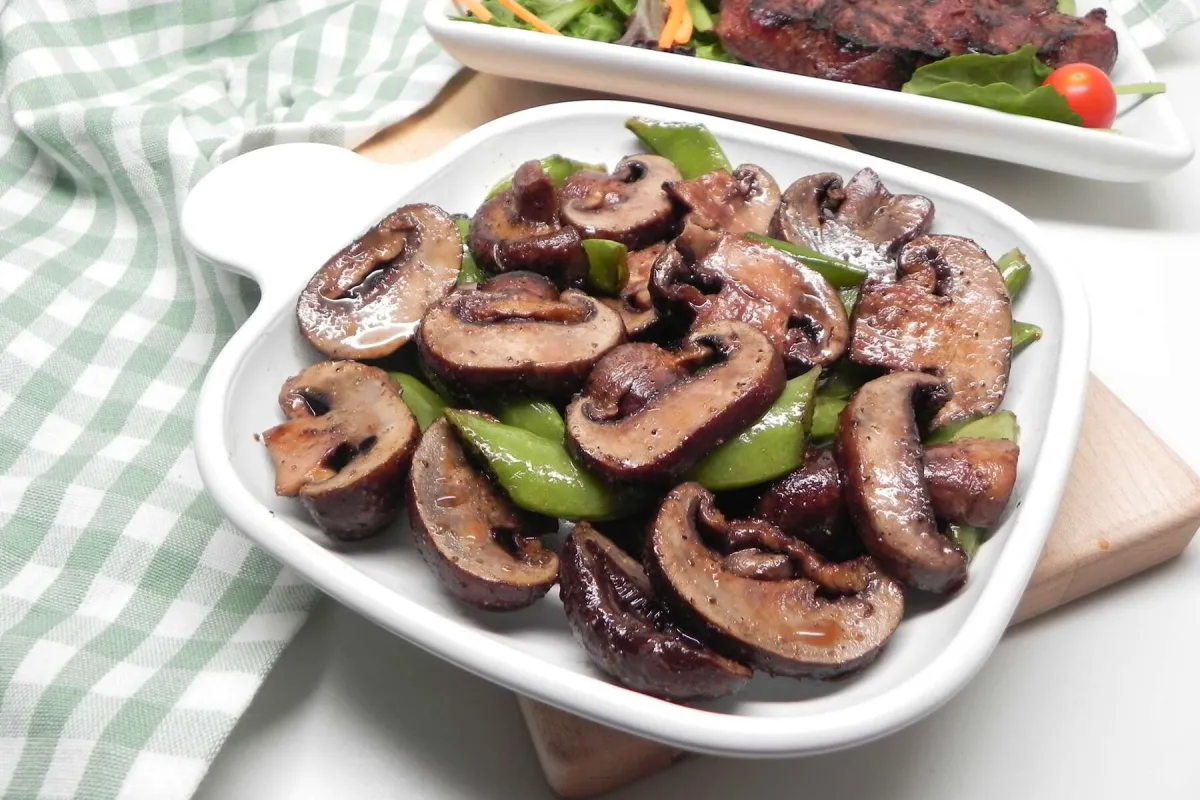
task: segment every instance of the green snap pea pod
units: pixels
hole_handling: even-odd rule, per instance
[[[859,286],[847,288],[839,289],[838,292],[847,314],[852,315],[861,293]]]
[[[607,167],[602,164],[592,164],[568,158],[555,154],[540,160],[544,172],[549,177],[556,188],[560,188],[568,177],[579,171],[587,170],[607,172]],[[493,187],[489,192],[486,199],[492,199],[512,187],[513,175],[509,175]]]
[[[947,424],[933,431],[925,440],[925,444],[944,444],[960,439],[973,438],[1004,439],[1019,443],[1019,425],[1014,412],[1003,410],[980,418]]]
[[[1033,269],[1020,249],[1013,249],[1001,257],[996,263],[1004,281],[1010,298],[1015,301],[1022,291],[1031,275]]]
[[[714,491],[732,490],[760,484],[791,472],[802,466],[814,407],[814,394],[821,369],[816,368],[789,381],[776,401],[757,422],[710,453],[689,472],[687,477]]]
[[[818,393],[814,405],[814,411],[810,431],[810,439],[815,442],[820,441],[826,441],[833,438],[837,431],[839,417],[848,402],[847,398],[842,398],[825,395]]]
[[[532,398],[510,398],[499,403],[495,415],[503,424],[523,429],[542,437],[561,444],[565,438],[565,426],[562,416],[554,405],[546,401]]]
[[[934,433],[926,443],[930,444],[949,442],[961,439],[974,438],[1006,439],[1017,443],[1019,436],[1019,427],[1015,415],[1010,411],[1003,411],[968,422],[945,426]],[[973,559],[981,546],[987,540],[989,532],[985,529],[963,524],[950,523],[946,529],[946,534],[963,549],[969,560]]]
[[[589,239],[582,242],[589,264],[587,279],[587,289],[596,293],[613,296],[618,295],[625,286],[628,280],[627,247],[619,242],[601,239]]]
[[[489,276],[478,264],[471,253],[469,245],[470,227],[470,219],[464,215],[455,215],[454,220],[463,244],[462,262],[456,285],[461,285],[470,283],[479,284],[485,283]]]
[[[810,249],[754,233],[747,233],[746,237],[774,248],[790,255],[820,274],[835,288],[846,289],[860,286],[866,278],[866,271],[843,260],[824,255]]]
[[[859,365],[844,358],[834,368],[831,376],[819,390],[816,395],[814,413],[810,434],[811,441],[822,441],[830,439],[836,434],[839,417],[849,398],[857,389],[876,375],[876,371]]]
[[[1012,332],[1012,351],[1014,356],[1033,343],[1041,339],[1044,332],[1039,326],[1029,323],[1014,321]]]
[[[419,428],[423,432],[439,417],[449,405],[447,401],[431,388],[414,376],[400,372],[388,373],[401,389],[402,399],[416,418]]]
[[[675,165],[686,181],[717,170],[732,171],[732,167],[722,148],[710,131],[703,125],[661,122],[639,118],[632,118],[626,121],[625,126],[654,153],[668,159]]]
[[[646,504],[647,497],[633,491],[617,489],[583,470],[571,457],[564,445],[520,428],[493,421],[481,415],[458,410],[446,410],[445,415],[469,449],[482,459],[490,472],[515,505],[528,511],[555,518],[574,520],[602,520],[632,515]]]

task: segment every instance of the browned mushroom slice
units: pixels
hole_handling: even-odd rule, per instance
[[[857,172],[843,188],[841,177],[832,173],[816,174],[799,179],[784,192],[773,228],[776,237],[852,263],[866,270],[870,280],[888,283],[895,281],[898,253],[905,244],[928,231],[935,213],[932,201],[920,195],[892,195],[873,170],[868,168]]]
[[[929,488],[934,517],[940,521],[989,528],[995,525],[1007,504],[1015,483],[1019,450],[1016,444],[1005,440],[966,439],[924,448],[924,476]],[[848,524],[841,484],[841,473],[829,448],[809,448],[803,467],[771,484],[758,500],[753,516],[776,526],[789,535],[805,541],[826,557],[837,562],[861,553],[861,543]]]
[[[606,239],[621,242],[634,251],[666,239],[676,223],[672,205],[664,189],[664,184],[681,179],[681,175],[669,160],[656,155],[634,155],[622,160],[611,175],[593,171],[580,171],[570,176],[562,186],[560,215],[564,224],[574,227],[583,239]]]
[[[675,613],[681,625],[722,654],[755,668],[781,675],[828,678],[860,668],[873,660],[897,627],[904,613],[904,599],[901,587],[878,570],[869,556],[836,565],[823,560],[808,546],[763,523],[727,521],[714,507],[712,495],[694,482],[679,486],[664,499],[648,539],[644,565],[653,587]],[[802,577],[770,580],[771,576],[749,577],[729,569],[729,557],[721,553],[750,549],[787,554]]]
[[[417,342],[424,365],[453,389],[464,393],[510,391],[566,397],[580,388],[592,367],[604,354],[625,340],[625,328],[619,314],[584,293],[572,289],[560,293],[547,279],[528,273],[512,273],[496,277],[480,287],[459,290],[433,305],[424,318]]]
[[[721,321],[691,332],[671,365],[663,365],[670,358],[654,345],[634,344],[615,349],[596,365],[583,392],[566,409],[567,440],[588,466],[613,480],[665,479],[683,473],[705,455],[758,418],[782,391],[785,379],[782,361],[764,334],[743,322]],[[629,353],[636,353],[643,365],[629,368]],[[638,374],[653,379],[641,381]],[[684,371],[691,374],[674,379]]]
[[[964,439],[946,444],[925,447],[925,477],[929,487],[935,516],[940,520],[984,528],[995,526],[1009,500],[1016,481],[1019,447],[1011,441],[987,439]]]
[[[321,267],[301,294],[296,308],[300,330],[315,348],[330,358],[379,359],[388,356],[410,340],[428,306],[449,292],[456,282],[462,259],[461,240],[451,217],[437,206],[418,204],[399,207]]]
[[[1012,320],[1010,300],[1002,278],[991,259],[971,240],[954,236],[931,235],[915,240],[903,249],[900,260],[901,282],[892,286],[867,286],[856,308],[851,344],[851,358],[858,363],[899,371],[925,371],[944,378],[953,394],[933,422],[935,427],[949,422],[992,413],[999,407],[1005,394],[1012,355]]]
[[[780,205],[780,191],[773,178],[757,165],[745,164],[733,171],[717,170],[691,180],[667,184],[667,192],[690,210],[690,220],[702,227],[721,230],[731,233],[753,233],[764,235],[769,232],[771,223]]]
[[[661,242],[644,249],[633,252],[628,255],[628,278],[619,298],[597,298],[604,304],[618,312],[621,316],[625,326],[627,335],[631,338],[647,333],[659,320],[659,315],[653,304],[649,288],[651,273],[655,261],[666,245]]]
[[[917,412],[932,413],[949,398],[945,382],[927,374],[908,372],[895,373],[873,380],[857,390],[842,413],[836,443],[836,456],[843,473],[843,483],[848,508],[865,546],[893,576],[917,588],[940,593],[952,592],[967,580],[967,555],[937,530],[929,488],[924,476],[923,452],[918,429]]]
[[[671,621],[666,609],[656,600],[640,564],[585,522],[577,525],[564,545],[560,593],[569,623],[576,638],[599,667],[629,688],[654,696],[677,701],[711,699],[727,695],[741,688],[752,677],[749,668],[720,656],[678,630]]]
[[[580,285],[586,275],[588,262],[577,231],[559,223],[559,201],[556,189],[538,161],[530,161],[520,166],[515,173],[512,187],[483,203],[477,211],[471,223],[470,250],[481,266],[493,272],[530,271],[547,276],[563,287]]]
[[[413,539],[427,564],[449,590],[466,603],[487,609],[508,610],[526,607],[541,598],[557,580],[560,559],[541,544],[529,518],[519,512],[499,490],[469,462],[448,421],[440,418],[424,432],[414,455],[406,490]]]
[[[789,374],[798,374],[814,367],[828,365],[842,356],[849,338],[849,321],[838,292],[820,274],[778,250],[742,236],[728,234],[712,235],[709,230],[689,224],[682,235],[657,260],[651,280],[652,292],[668,303],[685,303],[694,316],[693,326],[704,326],[721,319],[740,320],[754,325],[768,336],[784,358]]]
[[[262,435],[274,463],[277,495],[299,498],[320,528],[333,538],[347,541],[365,538],[380,532],[396,518],[400,508],[402,486],[419,433],[416,422],[394,383],[384,371],[354,362],[323,362],[308,368],[285,384],[278,400],[289,420]]]

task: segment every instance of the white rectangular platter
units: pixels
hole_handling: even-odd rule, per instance
[[[426,8],[426,25],[433,38],[464,65],[479,71],[514,78],[563,85],[708,110],[719,113],[895,141],[970,154],[1103,181],[1132,182],[1149,180],[1177,170],[1189,162],[1195,149],[1173,109],[1170,92],[1143,100],[1123,96],[1115,133],[1101,132],[938,99],[648,50],[453,20],[462,13],[451,0],[431,0]],[[1154,70],[1117,15],[1109,13],[1109,24],[1118,35],[1119,57],[1111,76],[1116,84],[1155,82]],[[1081,3],[1080,8],[1106,7],[1104,2]]]
[[[467,670],[519,692],[584,717],[689,750],[740,756],[789,756],[846,747],[895,731],[929,713],[965,685],[989,656],[1015,609],[1052,524],[1075,449],[1087,383],[1088,312],[1076,279],[1057,265],[1031,221],[993,198],[951,181],[832,145],[733,121],[635,103],[594,101],[541,107],[502,118],[471,132],[425,162],[402,166],[376,164],[351,152],[323,145],[280,145],[238,157],[206,177],[189,196],[183,215],[184,236],[201,255],[255,279],[263,287],[260,305],[217,358],[202,389],[195,426],[196,451],[203,480],[221,509],[248,536],[327,593],[399,635]],[[524,161],[557,152],[607,165],[642,149],[622,123],[636,116],[705,123],[723,143],[733,163],[753,162],[767,169],[783,186],[806,174],[833,170],[847,176],[865,166],[875,169],[892,191],[924,193],[937,204],[934,230],[972,237],[994,255],[1019,245],[1035,266],[1034,278],[1017,305],[1018,316],[1045,328],[1047,337],[1016,360],[1005,406],[1018,413],[1022,427],[1020,472],[1013,499],[997,532],[975,560],[967,588],[941,607],[918,610],[907,619],[877,662],[852,679],[826,684],[758,676],[744,692],[719,702],[691,707],[664,702],[614,685],[595,669],[571,637],[556,591],[527,610],[500,615],[466,608],[444,591],[411,544],[406,525],[355,547],[332,547],[320,535],[298,503],[274,496],[271,461],[256,435],[281,421],[274,399],[285,379],[320,359],[296,329],[295,306],[299,291],[323,261],[395,207],[408,202],[433,202],[452,212],[471,212],[496,181]]]

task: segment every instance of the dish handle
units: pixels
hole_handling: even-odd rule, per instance
[[[214,169],[193,188],[185,203],[180,224],[186,241],[201,256],[258,282],[263,296],[259,307],[271,307],[277,294],[295,294],[326,259],[343,247],[389,211],[408,186],[413,186],[422,164],[389,165],[377,163],[344,148],[326,144],[298,143],[271,146],[239,156]],[[332,195],[328,186],[343,187]]]

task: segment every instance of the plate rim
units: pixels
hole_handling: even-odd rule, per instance
[[[261,304],[215,359],[197,401],[194,429],[196,459],[202,480],[225,515],[252,540],[328,594],[409,641],[473,673],[525,695],[608,726],[693,751],[741,757],[783,757],[834,750],[870,741],[919,720],[955,695],[986,661],[1014,612],[1051,529],[1073,457],[1082,421],[1088,377],[1089,316],[1081,283],[1050,254],[1033,222],[1002,202],[964,184],[856,151],[856,162],[875,168],[886,179],[937,186],[1013,228],[1039,257],[1039,269],[1055,284],[1061,329],[1058,370],[1041,453],[993,571],[971,610],[941,652],[907,680],[869,702],[804,717],[750,717],[683,706],[641,695],[594,676],[575,673],[459,623],[449,624],[442,614],[392,592],[289,525],[256,499],[235,475],[226,437],[229,391],[250,352],[294,302],[294,297],[264,286]],[[411,172],[417,184],[465,151],[523,126],[600,111],[616,120],[639,114],[704,122],[718,135],[783,146],[821,161],[846,150],[835,145],[746,123],[641,103],[599,100],[552,104],[510,114],[486,124],[456,140]]]

